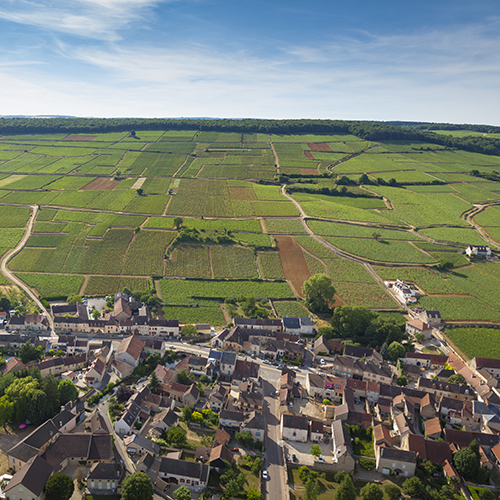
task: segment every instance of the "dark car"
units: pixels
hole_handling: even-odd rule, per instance
[[[298,460],[295,454],[293,454],[292,457],[293,462],[298,462]]]

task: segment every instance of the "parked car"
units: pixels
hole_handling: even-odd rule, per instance
[[[323,463],[324,461],[324,460],[321,454],[318,458],[318,462]]]
[[[329,438],[327,437],[326,436],[324,440],[325,444],[328,444],[329,442]]]
[[[293,453],[292,458],[293,462],[298,462],[298,459],[296,455],[294,454]]]
[[[325,360],[324,359],[320,359],[320,364],[323,365],[325,364]]]
[[[268,474],[267,470],[263,470],[262,473],[262,478],[263,480],[267,480],[268,478]]]
[[[239,448],[234,447],[236,448],[231,448],[231,451],[234,452],[239,452]]]

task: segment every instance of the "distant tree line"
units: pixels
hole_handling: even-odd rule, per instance
[[[452,148],[492,155],[500,155],[500,139],[480,136],[456,137],[435,133],[429,130],[431,126],[437,129],[449,126],[452,131],[452,125],[442,124],[412,124],[408,122],[394,122],[389,123],[333,120],[270,120],[248,119],[174,119],[100,118],[0,118],[0,134],[6,135],[62,133],[100,133],[137,130],[190,130],[253,133],[301,134],[351,134],[369,141],[391,141],[395,140],[427,142]],[[454,129],[468,129],[478,131],[481,126],[469,125],[456,125]],[[500,127],[489,127],[483,132],[500,131]]]

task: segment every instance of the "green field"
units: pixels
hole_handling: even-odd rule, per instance
[[[296,192],[291,195],[307,215],[305,222],[313,233],[343,251],[363,260],[385,263],[375,269],[382,279],[405,279],[417,283],[426,294],[419,305],[439,309],[445,319],[500,319],[500,267],[494,262],[469,262],[461,253],[466,246],[486,243],[477,231],[465,220],[465,213],[478,203],[493,204],[475,217],[475,222],[500,244],[499,182],[471,175],[473,170],[490,175],[500,170],[500,158],[419,141],[368,141],[349,134],[278,134],[209,130],[135,130],[135,137],[128,132],[91,133],[91,141],[65,140],[69,134],[14,135],[0,140],[0,254],[16,245],[24,234],[32,206],[39,205],[38,216],[25,248],[7,264],[43,296],[81,292],[91,295],[113,293],[124,288],[145,289],[149,277],[176,277],[159,281],[165,303],[163,314],[183,321],[225,323],[220,299],[253,295],[260,298],[294,299],[286,282],[276,281],[288,279],[274,238],[291,233],[301,246],[309,273],[328,272],[341,299],[347,303],[381,309],[399,308],[362,263],[340,257],[309,235],[297,207],[280,192],[283,184],[307,187],[310,192]],[[198,231],[199,243],[170,245],[178,233],[174,226],[175,217],[182,217],[181,227]],[[307,314],[298,301],[276,300],[278,314]],[[445,274],[434,267],[442,259],[451,260],[457,268]],[[234,244],[215,245],[213,240],[225,234]],[[448,134],[459,138],[477,134],[469,131],[453,131]],[[345,174],[351,184],[345,188],[336,182]],[[365,172],[369,179],[362,187],[356,182]],[[423,267],[404,267],[400,264],[418,264]]]
[[[477,357],[495,358],[500,359],[500,330],[489,328],[447,328],[445,331],[446,335],[470,358]]]

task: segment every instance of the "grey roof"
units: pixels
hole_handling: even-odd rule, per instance
[[[349,356],[357,358],[369,357],[372,356],[373,351],[374,350],[370,348],[354,346],[350,345],[346,345],[345,347],[344,354],[345,356]]]
[[[262,416],[254,411],[249,414],[245,420],[243,425],[245,428],[256,429],[265,429],[265,426],[264,421]]]
[[[210,352],[208,357],[209,361],[211,359],[220,360],[221,358],[222,352],[220,351],[214,350],[210,350]]]
[[[66,409],[64,409],[58,414],[54,417],[53,416],[52,421],[57,428],[58,430],[68,423],[69,422],[76,417],[76,415]]]
[[[29,445],[39,449],[43,447],[48,441],[58,433],[58,429],[51,420],[49,420],[42,424],[24,439],[24,442]]]
[[[285,328],[294,329],[300,329],[300,321],[298,317],[283,317],[282,319],[283,325]]]
[[[225,419],[238,421],[243,422],[245,418],[245,414],[242,412],[230,410],[222,410],[219,416],[220,420],[221,420]]]
[[[294,429],[307,430],[309,429],[308,418],[304,415],[283,414],[282,417],[283,427]]]
[[[398,449],[390,447],[380,446],[380,457],[381,457],[393,460],[404,461],[411,463],[416,463],[416,456],[415,452]]]
[[[11,456],[25,463],[26,462],[33,457],[39,454],[40,449],[31,446],[23,441],[16,445],[8,451],[8,456]]]
[[[27,463],[12,477],[4,491],[6,493],[16,486],[21,485],[38,497],[42,493],[46,483],[53,471],[53,467],[40,457],[34,457]]]
[[[192,462],[164,457],[162,456],[159,471],[164,473],[196,479],[204,482],[208,480],[208,478],[210,467],[204,464],[197,462]]]
[[[228,364],[233,365],[236,363],[237,355],[235,352],[224,351],[222,354],[221,359],[221,364]]]
[[[152,441],[139,434],[134,434],[124,439],[124,445],[128,447],[128,446],[135,445],[139,446],[147,450],[153,454],[159,454],[160,450],[160,446]]]
[[[121,464],[111,463],[97,463],[93,468],[87,478],[87,480],[114,480],[120,482],[122,478],[124,472],[124,468]]]
[[[346,454],[352,454],[352,450],[350,444],[350,438],[341,420],[334,420],[331,425],[332,429],[332,440],[333,452],[336,457],[342,456]]]

